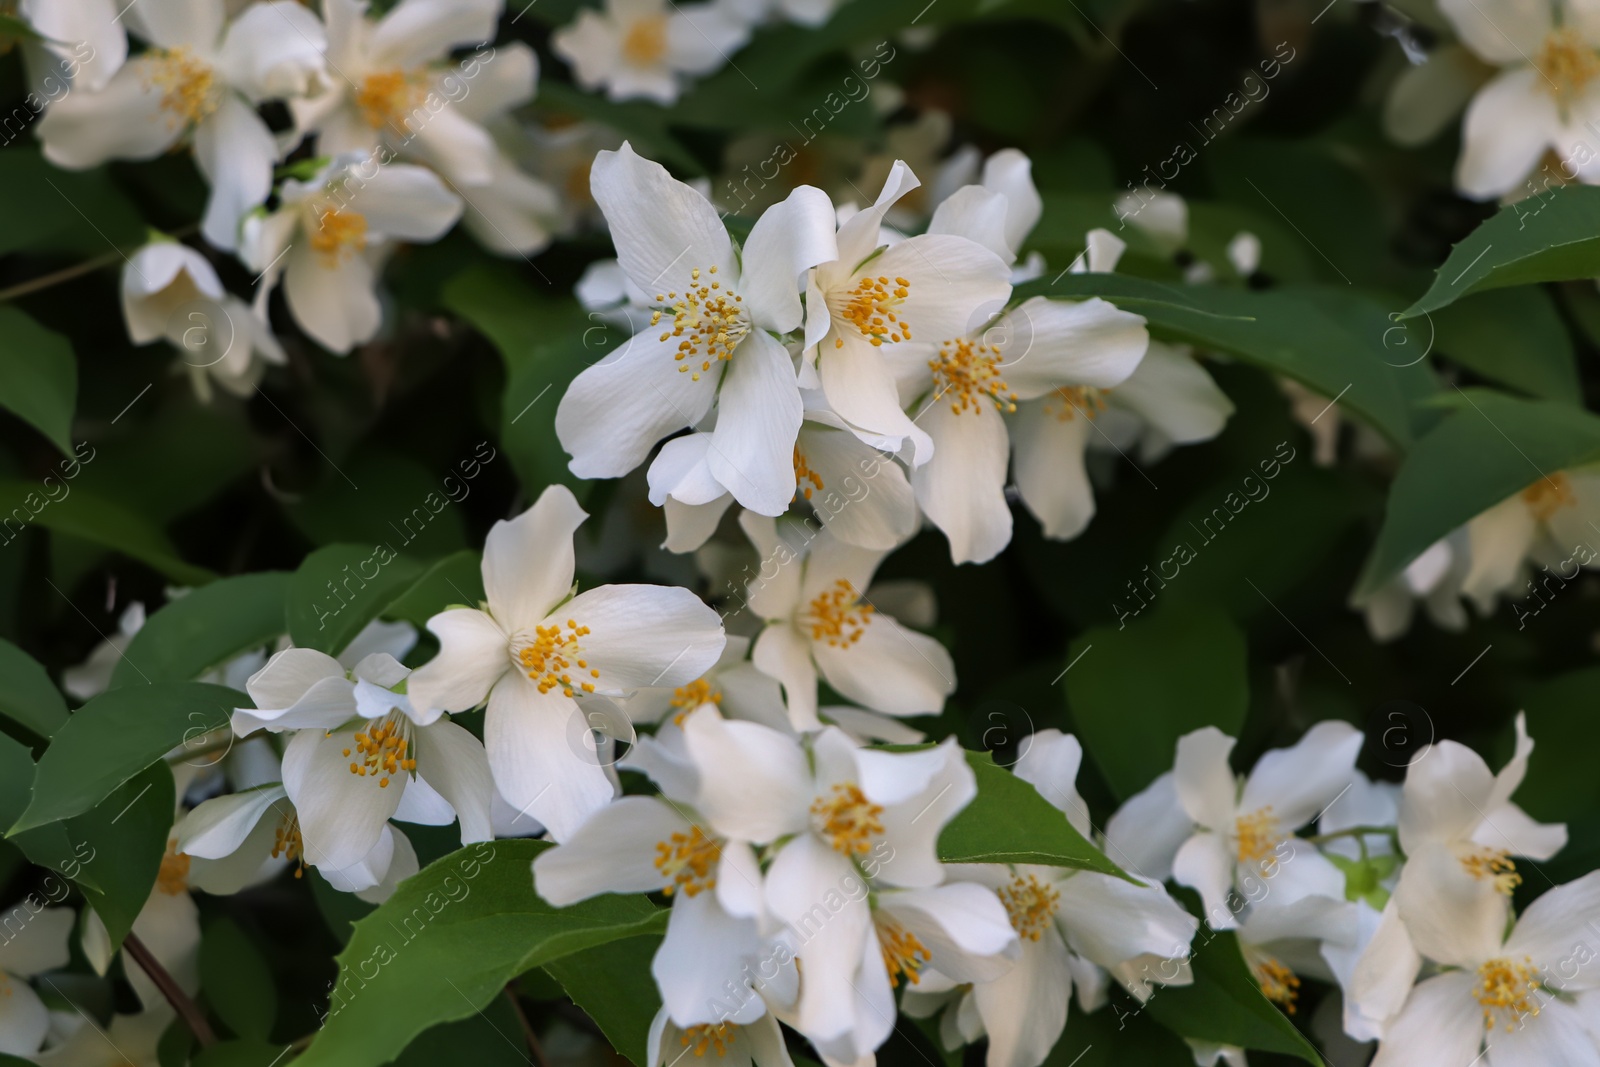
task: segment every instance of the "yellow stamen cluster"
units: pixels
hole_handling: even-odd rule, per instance
[[[900,305],[908,296],[911,282],[903,277],[895,277],[892,282],[886,275],[877,277],[862,277],[839,312],[840,317],[851,324],[874,346],[912,340],[910,325],[904,320],[898,318],[892,309]],[[836,339],[836,347],[843,347],[843,338]]]
[[[149,73],[146,87],[161,90],[160,107],[170,115],[173,125],[191,128],[213,113],[221,103],[221,91],[212,68],[193,54],[187,47],[153,50],[150,54],[154,61]]]
[[[936,397],[951,395],[950,408],[956,415],[968,410],[981,414],[984,399],[989,399],[1000,411],[1015,412],[1017,396],[1000,376],[1001,357],[999,348],[965,339],[944,342],[937,357],[928,361],[936,388]]]
[[[797,486],[797,496],[801,496],[807,500],[811,499],[814,491],[822,491],[825,487],[822,478],[809,464],[805,456],[797,444],[794,449],[793,457]],[[807,482],[811,483],[808,487]]]
[[[691,268],[691,286],[680,295],[674,291],[655,295],[658,303],[672,302],[669,309],[652,311],[651,326],[658,325],[669,310],[673,316],[672,328],[659,335],[659,340],[664,343],[675,337],[680,339],[673,359],[682,363],[678,371],[689,374],[698,382],[701,373],[710,370],[716,360],[730,360],[734,350],[749,330],[748,321],[741,306],[742,298],[713,279],[701,285],[702,269]],[[704,273],[714,276],[719,268],[712,266]]]
[[[703,1057],[709,1047],[718,1058],[724,1055],[732,1041],[739,1024],[725,1023],[701,1024],[684,1029],[680,1039],[681,1046],[686,1049],[692,1048],[694,1056]]]
[[[666,55],[668,44],[668,24],[666,15],[655,15],[635,19],[623,35],[621,50],[625,59],[634,65],[645,66],[657,63]]]
[[[319,214],[317,228],[309,237],[312,249],[321,255],[328,267],[333,267],[348,254],[356,254],[366,247],[367,227],[366,219],[360,214],[335,208],[325,208]]]
[[[1541,521],[1547,521],[1562,509],[1576,503],[1576,496],[1565,473],[1557,472],[1534,483],[1522,491],[1521,498],[1534,517]]]
[[[1262,994],[1269,1000],[1277,1004],[1288,1015],[1295,1015],[1297,1011],[1297,1001],[1301,980],[1286,966],[1277,960],[1269,958],[1257,964],[1254,969]]]
[[[1272,814],[1272,806],[1268,805],[1254,812],[1236,818],[1237,858],[1240,863],[1259,862],[1271,855],[1283,837],[1277,818]]]
[[[876,925],[885,966],[888,972],[891,987],[899,986],[899,979],[903,976],[910,985],[917,985],[920,981],[920,970],[931,958],[931,954],[915,935],[891,920],[878,919]]]
[[[297,814],[291,812],[283,820],[275,832],[275,839],[270,856],[275,859],[282,855],[288,862],[296,865],[294,875],[296,879],[302,878],[304,869],[304,844]]]
[[[691,711],[706,703],[720,704],[724,695],[706,678],[702,677],[684,686],[675,688],[670,704],[685,711]]]
[[[1564,27],[1550,32],[1534,62],[1542,77],[1540,84],[1545,91],[1562,103],[1573,101],[1600,73],[1600,57],[1573,27]]]
[[[1474,879],[1491,881],[1499,893],[1510,896],[1522,880],[1507,852],[1488,848],[1477,848],[1460,858],[1461,865]]]
[[[409,130],[409,113],[422,102],[426,95],[426,85],[419,76],[398,69],[368,73],[356,92],[354,102],[366,123],[374,129],[381,129],[387,126],[400,134]]]
[[[1050,927],[1059,902],[1059,892],[1054,886],[1042,883],[1032,874],[1016,876],[1011,885],[1000,888],[998,894],[1006,909],[1012,925],[1021,938],[1037,942]]]
[[[1505,1032],[1513,1032],[1525,1019],[1538,1015],[1541,1009],[1531,996],[1542,987],[1537,978],[1538,971],[1527,956],[1520,964],[1502,956],[1487,962],[1478,968],[1479,979],[1473,993],[1483,1009],[1483,1018],[1486,1031],[1495,1030],[1496,1012],[1506,1012]]]
[[[158,889],[163,893],[170,896],[177,896],[187,892],[191,859],[189,855],[175,852],[176,839],[170,839],[161,860],[156,883]]]
[[[564,633],[561,624],[535,627],[535,641],[520,651],[518,659],[530,678],[535,681],[541,695],[559,687],[568,698],[574,696],[574,686],[587,693],[594,693],[595,687],[592,680],[600,677],[599,670],[591,667],[580,655],[578,639],[590,634],[590,628],[568,618]],[[587,671],[590,680],[574,683],[572,669]]]
[[[875,837],[883,834],[884,828],[881,819],[884,808],[869,801],[856,783],[835,783],[828,796],[818,796],[809,809],[817,820],[818,833],[827,839],[835,850],[846,856],[863,855],[870,851]]]
[[[416,760],[409,757],[410,743],[406,735],[405,722],[401,716],[392,715],[386,719],[369,721],[365,730],[354,734],[355,750],[360,756],[349,764],[350,773],[361,777],[376,776],[380,788],[386,788],[392,777],[403,771],[415,772]],[[352,748],[345,748],[342,753],[347,758],[352,755]]]
[[[656,844],[657,856],[653,863],[667,881],[662,891],[669,896],[680,888],[690,897],[715,887],[715,869],[720,859],[720,841],[705,835],[699,826],[692,826],[689,833],[673,832],[667,840]]]
[[[1059,421],[1071,421],[1081,414],[1091,421],[1106,409],[1105,393],[1109,391],[1087,386],[1058,387],[1055,391],[1055,399],[1060,400],[1060,406],[1054,412]]]
[[[832,588],[816,596],[810,603],[808,613],[813,640],[826,640],[829,645],[842,648],[858,642],[872,617],[873,607],[870,603],[862,603],[852,583],[845,579],[838,579]]]

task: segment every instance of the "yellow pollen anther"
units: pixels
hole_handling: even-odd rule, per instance
[[[1272,806],[1268,805],[1251,813],[1238,816],[1236,820],[1237,858],[1240,863],[1260,863],[1263,870],[1276,866],[1276,861],[1262,862],[1272,855],[1283,836],[1277,819],[1272,813]]]
[[[334,268],[345,255],[362,252],[366,245],[367,223],[363,215],[335,208],[325,208],[318,214],[318,227],[310,236],[311,248],[323,257],[326,266]]]
[[[943,342],[937,357],[927,362],[933,374],[936,398],[950,396],[950,410],[957,415],[968,409],[977,414],[982,412],[982,399],[989,399],[1000,411],[1015,412],[1017,396],[1000,376],[1001,355],[998,348],[966,339]]]
[[[1538,979],[1538,971],[1527,956],[1520,964],[1502,956],[1487,962],[1478,968],[1479,981],[1474,988],[1474,995],[1482,1007],[1485,1030],[1495,1030],[1496,1012],[1506,1012],[1505,1032],[1514,1032],[1527,1018],[1539,1015],[1541,1008],[1531,996],[1542,987]]]
[[[1474,879],[1491,881],[1496,891],[1509,897],[1522,880],[1506,851],[1479,847],[1459,859],[1463,867]]]
[[[364,730],[354,735],[355,749],[360,758],[348,764],[350,773],[362,777],[373,776],[379,778],[378,786],[386,789],[391,777],[403,772],[415,772],[416,760],[409,757],[410,742],[407,736],[407,721],[400,715],[392,713],[384,719],[370,721]],[[342,750],[346,756],[350,755],[351,749]]]
[[[1262,994],[1269,1000],[1277,1004],[1288,1015],[1295,1015],[1297,1011],[1297,1001],[1301,980],[1286,966],[1276,959],[1268,958],[1256,965],[1254,969]]]
[[[1053,410],[1059,421],[1071,421],[1081,414],[1092,420],[1106,409],[1105,394],[1110,391],[1087,386],[1070,386],[1056,388],[1053,399],[1059,401],[1059,407]]]
[[[193,54],[188,48],[180,46],[172,49],[156,49],[149,52],[155,64],[148,75],[147,87],[162,90],[160,107],[171,115],[174,126],[193,127],[214,112],[220,104],[222,94],[211,67]]]
[[[281,854],[290,864],[296,864],[294,876],[297,880],[303,877],[304,865],[304,845],[297,814],[292,812],[283,819],[275,833],[275,840],[271,853],[272,858],[277,859]]]
[[[1558,472],[1541,479],[1524,489],[1520,495],[1522,500],[1534,517],[1541,521],[1547,521],[1563,508],[1576,504],[1576,496],[1565,473]]]
[[[827,797],[816,797],[809,811],[817,818],[819,834],[828,840],[834,849],[846,856],[863,855],[871,850],[874,837],[885,833],[881,818],[884,808],[869,801],[855,783],[836,783]]]
[[[861,277],[838,311],[839,316],[851,324],[874,346],[912,340],[909,323],[898,317],[893,309],[900,306],[909,294],[910,280],[896,277],[891,288],[889,277]],[[842,347],[844,341],[840,338],[836,340],[836,347]]]
[[[655,15],[636,19],[628,28],[624,35],[621,47],[624,58],[633,65],[646,66],[657,63],[666,55],[668,43],[668,24],[666,15]]]
[[[681,726],[690,713],[706,703],[720,705],[724,695],[706,678],[702,677],[684,686],[676,688],[670,702],[670,706],[679,709],[674,715],[672,720],[674,724]]]
[[[794,449],[794,467],[797,485],[797,494],[807,500],[811,499],[814,491],[822,491],[825,487],[820,476],[809,464],[797,443]]]
[[[899,986],[899,979],[903,976],[910,985],[920,984],[920,970],[931,958],[931,954],[915,935],[893,921],[875,916],[878,936],[885,966],[888,972],[891,987]]]
[[[169,840],[164,854],[161,860],[156,883],[160,891],[166,895],[177,896],[187,892],[191,859],[189,855],[175,852],[176,838]]]
[[[1550,32],[1533,63],[1541,75],[1540,86],[1558,101],[1564,104],[1574,99],[1600,74],[1600,56],[1572,27],[1564,27]]]
[[[816,596],[810,603],[806,617],[809,621],[813,640],[826,640],[829,645],[842,648],[858,642],[869,623],[874,609],[870,603],[863,603],[853,585],[847,579],[838,579],[832,588]]]
[[[679,372],[690,374],[695,382],[718,361],[731,359],[733,352],[750,328],[748,320],[739,306],[743,299],[716,281],[704,286],[700,284],[701,267],[692,267],[691,284],[680,297],[674,290],[655,298],[660,302],[674,301],[668,308],[652,312],[651,325],[659,325],[669,311],[673,316],[671,327],[657,336],[662,344],[678,338],[673,358],[680,363]],[[708,273],[715,273],[715,267],[708,269]]]
[[[681,1046],[686,1049],[692,1048],[694,1056],[703,1057],[709,1047],[717,1057],[724,1056],[740,1024],[725,1023],[701,1024],[684,1029],[680,1039]]]
[[[715,869],[720,859],[720,841],[706,836],[698,826],[692,826],[689,833],[673,832],[668,840],[656,843],[657,856],[653,863],[667,881],[662,891],[669,896],[681,887],[690,898],[715,886]]]
[[[374,129],[391,128],[396,132],[407,132],[409,128],[409,113],[426,98],[426,84],[419,76],[398,69],[368,73],[355,93],[355,103],[366,123]]]
[[[998,894],[1006,909],[1012,925],[1022,939],[1038,942],[1050,926],[1059,902],[1059,892],[1053,886],[1043,883],[1031,875],[1016,875],[1011,885],[999,889]]]
[[[599,670],[587,667],[587,661],[580,658],[579,639],[591,633],[590,628],[578,625],[575,620],[570,619],[565,622],[565,633],[561,624],[535,627],[535,640],[520,650],[517,657],[519,664],[536,683],[541,695],[559,687],[565,696],[573,697],[575,688],[587,693],[596,692],[592,681],[574,682],[570,672],[575,666],[581,670],[586,668],[591,679],[599,679]]]

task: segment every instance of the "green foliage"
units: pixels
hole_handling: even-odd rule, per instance
[[[66,339],[41,327],[14,307],[0,306],[0,337],[4,338],[5,351],[0,360],[0,407],[6,408],[45,435],[64,455],[72,452],[71,425],[77,390],[77,371],[71,347]]]
[[[409,558],[397,555],[386,545],[338,545],[324,547],[308,555],[288,582],[286,608],[288,632],[295,645],[334,654],[341,652],[367,623],[378,617],[396,597],[407,591],[422,573],[422,566]]]
[[[1582,398],[1573,344],[1551,298],[1541,288],[1521,287],[1484,291],[1432,314],[1436,351],[1491,380],[1500,382],[1531,396],[1578,405]]]
[[[649,1027],[662,1001],[651,974],[651,963],[663,939],[657,934],[624,937],[577,952],[546,964],[544,969],[558,982],[567,995],[595,1021],[613,1047],[637,1067],[649,1067],[647,1047]]]
[[[201,943],[199,963],[201,981],[210,1008],[237,1037],[265,1042],[271,1032],[277,1011],[277,996],[270,971],[260,952],[236,923],[226,918],[218,918],[205,927]]]
[[[40,664],[10,642],[0,640],[0,676],[6,680],[0,688],[0,717],[42,739],[48,739],[67,719],[66,703]]]
[[[1074,828],[1064,815],[1031,785],[995,764],[990,754],[969,752],[966,759],[977,777],[978,796],[947,825],[939,840],[939,856],[946,862],[979,863],[1026,863],[1076,868],[1123,876],[1123,872]]]
[[[290,577],[278,572],[262,572],[223,579],[184,594],[152,614],[123,650],[112,672],[111,687],[192,680],[244,652],[272,644],[286,630],[284,605]]]

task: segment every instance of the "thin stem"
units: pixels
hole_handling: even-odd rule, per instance
[[[217,1044],[217,1038],[200,1008],[181,988],[137,936],[130,932],[126,935],[123,946],[127,954],[132,957],[165,997],[191,1031],[202,1049]]]
[[[0,290],[0,303],[58,285],[115,264],[120,260],[126,260],[126,254],[114,247],[111,251],[78,264]],[[198,224],[191,224],[173,232],[170,236],[175,239],[181,239],[198,232]]]
[[[550,1067],[541,1044],[511,984],[507,984],[504,991],[518,1019],[529,1047],[533,1060],[538,1067]]]

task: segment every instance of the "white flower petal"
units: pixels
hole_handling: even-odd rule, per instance
[[[796,329],[802,322],[803,313],[799,297],[800,277],[811,268],[838,257],[835,233],[835,209],[826,194],[812,186],[801,186],[778,204],[767,209],[755,223],[743,250],[742,272],[737,291],[743,296],[755,326],[780,334]]]
[[[880,817],[884,841],[891,850],[891,858],[883,858],[876,877],[882,884],[904,887],[924,887],[939,884],[945,873],[937,855],[937,841],[945,826],[977,795],[975,775],[953,738],[933,749],[914,753],[893,753],[862,749],[855,753],[863,794],[885,808]]]
[[[488,762],[482,743],[468,731],[451,722],[440,721],[417,729],[414,736],[414,755],[420,773],[426,775],[427,783],[448,802],[460,824],[462,845],[492,839],[491,810],[494,787]]]
[[[1004,195],[977,185],[966,185],[938,204],[928,225],[926,233],[959,236],[981,245],[1009,265],[1015,261],[1016,250],[1007,239],[1007,223],[1008,203]]]
[[[370,159],[349,170],[344,178],[338,180],[341,192],[349,196],[349,206],[366,220],[369,242],[380,238],[418,242],[430,242],[438,239],[460,218],[463,208],[462,200],[431,169],[410,164],[394,163],[379,167]]]
[[[1060,937],[1048,932],[1038,941],[1023,941],[1017,965],[994,980],[974,986],[972,996],[990,1041],[985,1067],[1037,1067],[1048,1055],[1065,1028],[1072,981],[1066,946]]]
[[[1141,885],[1097,872],[1079,871],[1060,881],[1056,887],[1060,897],[1056,919],[1065,933],[1071,949],[1096,963],[1109,968],[1144,955],[1168,959],[1186,957],[1199,923],[1158,885]]]
[[[1216,728],[1208,726],[1184,735],[1177,744],[1173,775],[1178,798],[1185,811],[1198,825],[1220,832],[1231,832],[1235,821],[1237,785],[1229,760],[1235,741]]]
[[[813,662],[810,642],[807,637],[786,622],[767,625],[760,633],[753,648],[752,661],[759,670],[782,684],[791,723],[798,730],[814,729],[819,723],[817,716],[817,669]]]
[[[440,654],[410,674],[407,680],[408,695],[415,707],[458,712],[469,710],[484,702],[495,683],[511,669],[507,636],[490,616],[474,608],[458,608],[443,612],[430,618],[426,627],[440,640]]]
[[[1231,929],[1238,925],[1235,913],[1228,906],[1229,893],[1233,885],[1234,858],[1223,835],[1202,831],[1194,834],[1180,847],[1173,861],[1173,878],[1177,883],[1194,889],[1201,895],[1207,923],[1215,929]]]
[[[726,641],[718,615],[686,588],[645,585],[609,585],[586,591],[558,608],[550,619],[557,621],[572,619],[591,631],[580,639],[581,654],[600,674],[596,686],[609,691],[646,687],[680,687],[700,677],[717,662]]]
[[[1498,892],[1493,881],[1474,878],[1463,866],[1458,853],[1446,844],[1430,843],[1408,854],[1394,893],[1400,916],[1417,951],[1441,964],[1473,968],[1498,954],[1510,912],[1508,899]]]
[[[1542,978],[1547,984],[1571,992],[1600,988],[1600,978],[1593,967],[1577,967],[1574,974],[1561,973],[1569,968],[1575,952],[1575,932],[1594,929],[1600,922],[1600,872],[1591,872],[1575,880],[1552,888],[1542,894],[1522,913],[1505,945],[1505,954],[1519,959],[1526,954],[1538,964],[1552,968]]]
[[[917,421],[933,440],[934,454],[928,462],[911,470],[911,481],[918,503],[931,522],[947,535],[953,563],[986,562],[1001,552],[1012,539],[1012,516],[1004,493],[1010,440],[1000,411],[979,397],[977,406],[958,411],[948,396],[935,399]]]
[[[1504,70],[1477,93],[1467,108],[1462,131],[1463,148],[1456,167],[1456,184],[1464,194],[1475,199],[1494,199],[1520,186],[1547,149],[1557,143],[1563,127],[1556,100],[1547,90],[1541,74],[1531,65]],[[1549,5],[1541,3],[1536,5],[1548,13]]]
[[[1193,832],[1194,822],[1179,802],[1173,773],[1167,771],[1143,790],[1128,799],[1106,824],[1105,845],[1108,856],[1125,869],[1152,882],[1161,883],[1171,876],[1172,864],[1177,851]]]
[[[199,804],[179,821],[175,829],[175,851],[201,858],[220,859],[236,852],[259,823],[285,799],[286,793],[280,785],[212,798]]]
[[[369,43],[371,62],[376,66],[411,68],[439,58],[453,50],[491,40],[495,34],[496,24],[503,9],[503,0],[401,0],[373,27]]]
[[[972,882],[955,882],[928,888],[887,891],[880,894],[877,906],[917,936],[929,950],[931,966],[936,966],[941,973],[959,982],[980,982],[994,979],[1009,969],[1020,950],[1019,941],[1001,901],[992,889]]]
[[[706,459],[710,473],[745,507],[762,515],[783,515],[797,490],[793,453],[804,412],[791,356],[781,343],[763,330],[755,329],[736,348],[719,394],[717,423],[710,440]]]
[[[1087,837],[1092,829],[1088,808],[1076,788],[1076,781],[1082,762],[1083,752],[1081,744],[1076,737],[1052,728],[1035,732],[1022,742],[1013,770],[1017,777],[1029,782],[1050,804],[1063,812],[1075,829]]]
[[[1160,342],[1151,342],[1134,373],[1107,397],[1113,407],[1125,407],[1136,413],[1175,443],[1186,444],[1210,439],[1219,433],[1234,409],[1232,402],[1215,384],[1200,364],[1183,350]]]
[[[1552,5],[1545,0],[1441,0],[1439,8],[1452,24],[1459,38],[1480,57],[1496,65],[1526,63],[1540,51],[1552,27]]]
[[[1104,389],[1119,386],[1136,371],[1150,342],[1143,317],[1121,310],[1098,297],[1079,302],[1063,302],[1035,296],[1011,311],[984,336],[1001,344],[1002,361],[999,369],[1011,391],[1024,400],[1043,396],[1062,386],[1081,385]]]
[[[1041,525],[1046,537],[1059,540],[1074,538],[1086,527],[1096,511],[1093,493],[1085,464],[1087,443],[1096,432],[1087,413],[1075,412],[1064,400],[1053,398],[1020,404],[1010,432],[1014,456],[1013,475],[1024,504]]]
[[[1013,148],[1006,148],[993,153],[984,161],[981,178],[984,187],[1001,193],[1007,200],[1006,238],[1012,252],[1020,252],[1027,237],[1042,216],[1043,210],[1042,199],[1031,177],[1031,160],[1022,152]]]
[[[1241,811],[1252,812],[1269,807],[1283,830],[1293,830],[1313,820],[1352,783],[1354,764],[1364,741],[1362,733],[1343,721],[1319,722],[1291,747],[1271,750],[1260,758],[1246,780],[1238,806]]]
[[[555,841],[567,840],[589,816],[609,803],[616,790],[592,749],[584,744],[589,732],[577,704],[557,691],[541,694],[532,682],[518,674],[509,674],[491,691],[485,723],[485,746],[497,788],[509,804],[547,827]]]
[[[657,845],[669,842],[674,833],[688,834],[692,825],[670,805],[654,797],[625,796],[599,809],[560,845],[537,855],[532,866],[536,890],[545,900],[559,908],[604,893],[636,893],[658,891],[669,881],[655,865]]]
[[[31,1057],[38,1052],[50,1028],[49,1012],[32,988],[18,981],[10,981],[0,975],[0,987],[4,987],[4,995],[0,997],[0,1054],[17,1057]]]
[[[397,808],[410,776],[402,772],[391,777],[369,769],[365,775],[351,772],[351,766],[361,762],[352,731],[327,734],[316,729],[297,732],[285,750],[283,769],[284,787],[299,816],[307,863],[337,870],[356,864],[375,847],[384,827]]]
[[[619,264],[638,287],[650,294],[681,291],[689,284],[692,269],[706,272],[714,265],[724,277],[737,278],[737,264],[731,241],[715,209],[704,196],[670,176],[658,163],[641,158],[626,141],[618,151],[600,151],[591,169],[592,196],[605,214],[617,246]]]
[[[955,667],[948,651],[938,640],[906,628],[889,616],[874,613],[858,639],[846,646],[829,644],[826,639],[812,642],[812,654],[823,677],[842,695],[875,711],[901,716],[938,713],[955,687]]]
[[[482,572],[491,615],[509,633],[532,629],[550,614],[552,607],[568,595],[572,589],[575,570],[573,536],[587,516],[568,487],[558,484],[547,487],[531,507],[513,520],[496,522],[486,539]]]
[[[66,967],[71,960],[70,939],[75,922],[74,912],[69,908],[43,907],[36,911],[34,905],[38,898],[33,896],[12,907],[7,914],[7,940],[0,944],[0,973],[25,978]],[[5,1028],[0,1025],[0,1033],[5,1033]],[[18,929],[18,921],[26,923]]]
[[[201,228],[207,242],[230,251],[238,247],[240,224],[245,215],[266,200],[271,191],[273,167],[278,157],[277,143],[269,129],[252,108],[236,95],[226,94],[215,112],[197,126],[194,136],[195,161],[212,186]]]
[[[312,248],[308,241],[297,241],[284,259],[284,291],[291,312],[302,329],[331,352],[342,354],[376,336],[382,321],[381,306],[374,292],[376,281],[372,266],[363,254],[338,253],[337,258],[326,257]]]
[[[1484,1029],[1480,1007],[1472,991],[1474,976],[1469,972],[1455,972],[1429,979],[1415,987],[1401,1013],[1389,1028],[1370,1067],[1417,1067],[1423,1065],[1467,1064],[1478,1056],[1484,1040]]]
[[[687,752],[699,772],[694,805],[721,837],[765,844],[808,827],[812,782],[805,752],[792,737],[756,723],[725,720],[714,711],[705,710],[689,715],[682,728]]]
[[[328,42],[322,23],[308,7],[293,0],[252,3],[230,23],[217,54],[217,66],[226,73],[230,85],[254,102],[305,95],[325,72],[324,56]]]
[[[912,537],[919,526],[914,492],[900,465],[845,430],[826,428],[812,421],[802,425],[797,444],[806,463],[822,483],[820,492],[810,480],[800,490],[812,489],[811,505],[835,537],[847,543],[872,550],[888,551]]]
[[[759,960],[760,941],[754,919],[731,916],[719,905],[716,893],[676,894],[664,939],[653,960],[651,970],[673,1022],[685,1026],[724,1023],[746,1024],[765,1012],[765,1003],[748,988]],[[727,1010],[736,999],[737,1009]]]
[[[112,159],[146,160],[158,157],[179,140],[185,128],[161,107],[162,94],[151,88],[160,68],[159,60],[144,55],[127,62],[100,92],[71,91],[52,104],[35,126],[46,160],[66,169],[86,169]]]

